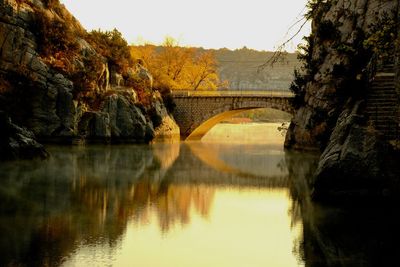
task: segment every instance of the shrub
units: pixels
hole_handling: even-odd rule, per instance
[[[45,12],[38,10],[33,24],[32,25],[32,32],[36,33],[38,47],[38,51],[46,63],[64,73],[70,73],[73,69],[72,59],[78,53],[78,45],[75,37],[73,33],[66,23],[58,19],[48,17]]]
[[[150,90],[145,88],[146,87],[137,87],[135,88],[134,88],[136,92],[138,97],[138,101],[144,105],[145,106],[149,106],[152,102],[152,96]]]
[[[295,96],[293,102],[294,107],[296,108],[300,107],[303,102],[304,97],[305,93],[305,87],[308,81],[307,76],[304,76],[306,75],[300,73],[300,71],[296,69],[294,72],[294,79],[289,88],[294,94]]]
[[[73,72],[70,77],[74,84],[74,91],[75,97],[81,93],[85,93],[83,92],[93,90],[97,87],[96,82],[102,67],[103,63],[100,57],[94,54],[90,54],[85,57],[81,59],[85,67],[82,69]]]
[[[106,58],[111,68],[120,73],[125,73],[128,67],[133,64],[133,60],[131,56],[127,41],[123,38],[121,33],[115,29],[111,31],[92,30],[88,35],[87,38],[89,42],[95,49],[99,54]]]
[[[395,20],[396,16],[393,17],[386,13],[374,24],[369,27],[370,32],[366,39],[364,40],[363,44],[364,48],[377,55],[381,58],[386,59],[392,57],[396,44],[397,34],[397,21]]]

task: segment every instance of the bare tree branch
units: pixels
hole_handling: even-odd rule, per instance
[[[299,20],[293,25],[290,27],[288,31],[292,28],[297,24],[303,21],[303,22],[297,31],[288,39],[280,45],[278,47],[271,57],[263,64],[259,66],[257,71],[259,72],[261,71],[268,66],[272,66],[280,60],[282,59],[282,58],[286,53],[285,49],[286,45],[292,41],[302,30],[308,21],[303,15],[303,18]]]

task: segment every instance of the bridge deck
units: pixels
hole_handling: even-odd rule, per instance
[[[172,95],[177,98],[198,97],[266,97],[293,98],[294,94],[292,92],[285,90],[261,90],[257,91],[243,90],[218,91],[201,91],[177,90],[172,92]]]

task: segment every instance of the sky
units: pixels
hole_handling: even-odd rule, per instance
[[[178,40],[180,45],[210,48],[222,48],[237,49],[245,46],[252,49],[273,51],[299,29],[299,24],[288,33],[291,25],[298,20],[305,11],[306,0],[179,0],[86,0],[82,1],[76,0],[60,0],[87,30],[98,29],[107,30],[118,29],[130,44],[141,44],[145,42],[160,44],[166,36],[171,36]],[[311,25],[307,24],[296,38],[286,46],[286,51],[294,51],[304,35],[308,35]]]

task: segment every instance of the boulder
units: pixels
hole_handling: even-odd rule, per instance
[[[147,122],[145,117],[139,108],[137,107],[125,97],[118,94],[114,94],[107,97],[104,103],[102,111],[109,114],[110,125],[111,133],[112,138],[116,140],[121,140],[144,141],[146,134],[146,128]]]
[[[149,113],[152,122],[155,129],[154,136],[154,141],[171,140],[180,140],[180,129],[172,116],[168,112],[163,101],[159,92],[153,92],[153,103]]]
[[[119,87],[124,85],[124,80],[122,75],[121,74],[114,71],[112,71],[110,75],[110,85],[114,87]]]
[[[32,159],[36,158],[43,159],[49,157],[49,155],[42,145],[35,141],[35,137],[32,132],[24,128],[18,126],[12,123],[10,118],[3,112],[0,111],[0,160]]]
[[[153,78],[149,71],[142,65],[139,63],[138,62],[134,68],[128,68],[127,74],[128,76],[128,80],[131,80],[142,83],[145,87],[152,89],[153,85]]]
[[[86,111],[80,119],[78,127],[78,132],[80,136],[89,139],[93,140],[94,139],[106,141],[110,139],[111,137],[110,119],[108,113],[100,112]]]
[[[376,133],[365,125],[365,121],[358,111],[360,102],[359,102],[352,108],[346,108],[339,117],[337,124],[331,136],[327,147],[322,154],[312,183],[313,187],[313,198],[317,200],[340,201],[351,198],[372,197],[382,197],[388,194],[390,190],[389,186],[390,180],[386,179],[385,170],[385,146],[377,137]]]

